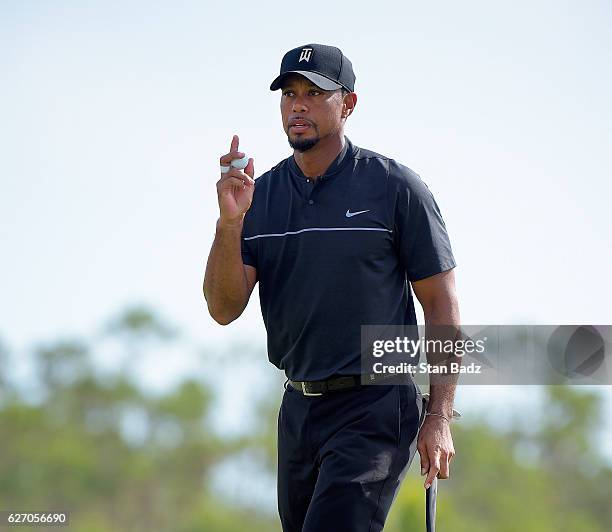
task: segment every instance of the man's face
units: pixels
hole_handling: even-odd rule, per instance
[[[288,137],[290,146],[297,151],[307,151],[316,145],[321,139],[338,133],[342,128],[345,119],[342,115],[346,112],[342,90],[326,91],[318,87],[302,75],[296,75],[287,76],[282,86],[281,111],[283,127]]]

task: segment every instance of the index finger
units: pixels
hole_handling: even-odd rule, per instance
[[[239,139],[238,135],[233,135],[230,147],[230,153],[238,150],[239,143]]]
[[[435,450],[432,452],[433,456],[430,455],[431,460],[430,461],[427,477],[424,484],[426,490],[433,481],[433,480],[438,474],[440,470],[440,452]]]

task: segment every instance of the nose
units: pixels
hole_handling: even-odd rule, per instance
[[[303,113],[307,111],[307,108],[303,99],[298,96],[296,96],[293,102],[292,108],[292,112],[297,113]]]

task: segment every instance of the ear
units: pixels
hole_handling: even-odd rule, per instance
[[[352,92],[345,95],[343,99],[342,117],[346,119],[354,111],[357,101],[357,93]]]

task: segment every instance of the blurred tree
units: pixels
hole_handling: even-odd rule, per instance
[[[7,401],[14,392],[13,387],[12,387],[7,375],[9,362],[9,353],[8,349],[0,338],[0,408],[4,401]]]
[[[149,339],[166,340],[170,340],[176,338],[178,334],[178,329],[165,323],[149,308],[145,305],[135,305],[126,309],[117,317],[110,320],[103,329],[103,333],[116,337],[123,337],[135,342],[142,342]]]
[[[103,377],[97,373],[91,357],[92,347],[82,340],[62,340],[35,348],[32,355],[36,383],[31,382],[27,388],[37,387],[43,392],[39,401],[19,395],[0,406],[0,506],[4,509],[69,509],[72,513],[72,522],[77,530],[149,531],[154,530],[175,531],[202,521],[201,509],[212,469],[221,461],[245,448],[245,438],[223,438],[211,431],[207,421],[213,397],[210,389],[195,378],[188,379],[166,394],[157,397],[146,393],[122,371]],[[109,331],[128,339],[126,357],[142,348],[141,343],[160,337],[168,341],[170,328],[159,321],[151,311],[126,312]],[[218,503],[209,506],[221,515],[232,515],[233,509]],[[259,521],[267,523],[262,529],[271,524],[264,515]]]
[[[517,423],[500,432],[478,419],[470,421],[467,416],[459,423],[453,425],[453,437],[457,455],[453,461],[450,478],[439,482],[438,522],[440,530],[467,531],[560,531],[601,532],[611,530],[612,526],[609,504],[612,488],[610,478],[612,471],[599,450],[596,427],[601,423],[601,396],[565,386],[544,387],[546,393],[542,404],[524,416],[533,420],[535,426],[525,427],[524,423]],[[402,486],[386,528],[391,532],[422,529],[424,525],[424,496],[421,478],[411,474]],[[595,477],[592,469],[581,467],[582,456],[590,457],[585,462],[597,462],[599,471]],[[525,448],[533,454],[525,456]]]
[[[17,387],[8,395],[7,350],[0,350],[0,509],[70,510],[73,530],[92,532],[185,532],[280,531],[278,518],[267,509],[225,498],[215,490],[213,479],[219,465],[247,456],[269,475],[276,474],[276,425],[282,389],[278,382],[255,402],[253,426],[244,436],[230,437],[215,433],[209,419],[215,398],[212,389],[193,375],[162,395],[147,393],[131,375],[120,370],[102,377],[92,360],[98,344],[80,339],[66,339],[36,347],[31,355],[36,372],[25,393]],[[602,455],[598,429],[603,421],[600,395],[557,385],[545,389],[544,401],[501,430],[467,414],[453,429],[457,455],[453,463],[451,479],[440,482],[438,521],[440,530],[465,531],[561,531],[600,532],[612,530],[612,515],[609,503],[612,492],[612,469]],[[127,358],[135,351],[143,354],[158,341],[181,341],[152,311],[140,307],[124,312],[106,332],[124,339]],[[393,532],[424,529],[424,494],[421,479],[414,464],[393,505],[386,530]],[[29,394],[31,389],[41,390],[40,399]]]

